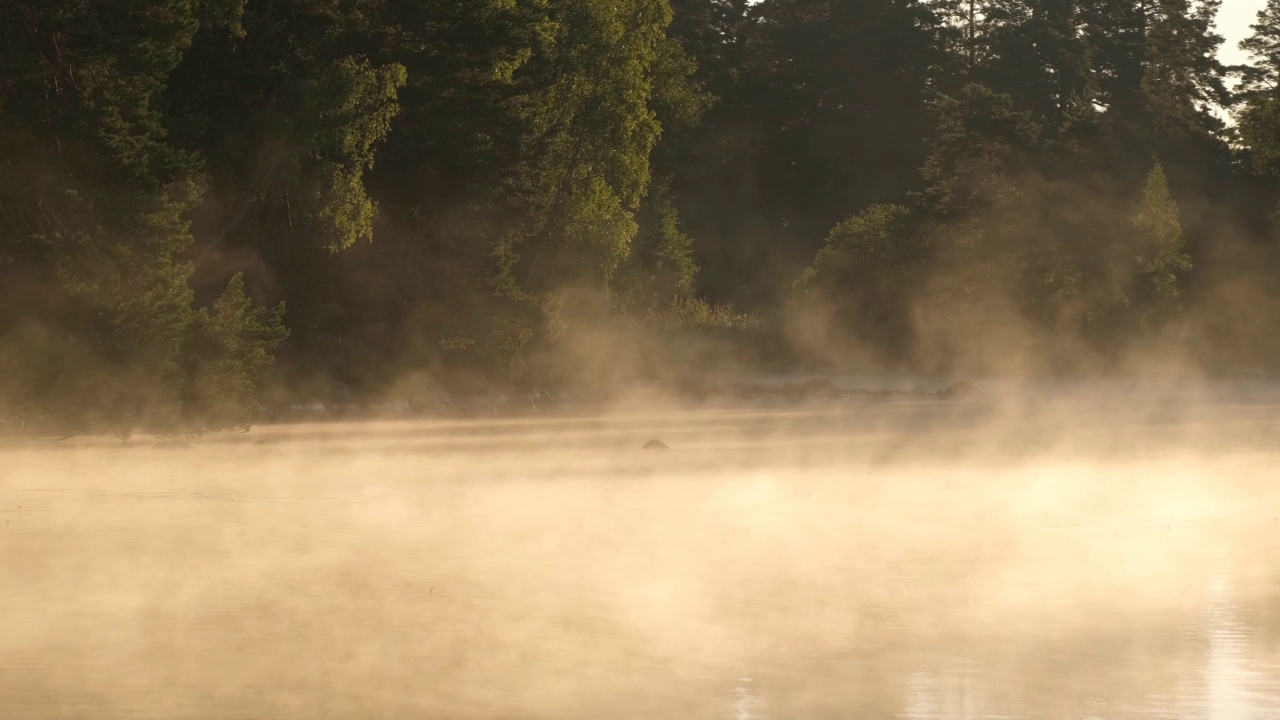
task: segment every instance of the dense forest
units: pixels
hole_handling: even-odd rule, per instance
[[[1221,0],[30,0],[0,3],[0,418],[12,426],[87,430],[119,425],[241,422],[261,405],[345,393],[370,398],[492,387],[585,392],[635,380],[670,381],[716,369],[831,367],[929,372],[1106,372],[1173,364],[1221,374],[1280,370],[1280,0],[1270,0],[1244,44],[1252,64],[1224,67],[1214,23]]]

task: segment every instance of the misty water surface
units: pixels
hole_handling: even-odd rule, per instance
[[[794,408],[621,413],[601,419],[417,422],[261,427],[246,435],[206,436],[190,451],[160,451],[144,439],[19,443],[4,449],[0,477],[0,716],[11,718],[689,718],[1275,717],[1280,706],[1280,415],[1275,404],[1227,397],[1110,399],[1103,393],[1089,404],[905,401]],[[670,452],[639,450],[650,438],[662,438]]]

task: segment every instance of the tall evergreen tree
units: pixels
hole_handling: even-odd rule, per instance
[[[106,7],[69,1],[7,4],[0,11],[5,50],[0,55],[3,112],[0,121],[0,151],[11,160],[0,169],[0,276],[0,333],[11,401],[21,405],[41,398],[44,413],[64,425],[91,427],[114,423],[122,434],[146,415],[156,424],[181,412],[184,349],[192,342],[193,296],[187,281],[192,269],[183,256],[192,242],[186,215],[198,204],[205,170],[200,156],[169,142],[171,120],[164,99],[165,86],[202,24],[234,31],[239,16],[237,3],[122,2]],[[220,356],[201,356],[206,362],[234,361],[237,347],[222,347]]]
[[[1170,194],[1166,174],[1158,161],[1148,175],[1144,187],[1139,210],[1134,219],[1137,230],[1138,260],[1144,282],[1139,291],[1148,318],[1153,313],[1168,312],[1174,309],[1178,297],[1181,275],[1191,269],[1191,262],[1183,240],[1183,228],[1178,208]]]
[[[700,166],[677,203],[686,213],[704,273],[701,286],[722,298],[765,304],[790,284],[781,268],[800,269],[833,223],[872,203],[892,200],[919,186],[916,169],[926,153],[921,141],[929,125],[927,101],[942,57],[936,45],[939,20],[927,3],[917,0],[830,1],[824,0],[767,0],[752,7],[724,52],[746,52],[749,58],[732,66],[740,78],[708,115],[694,152]]]
[[[995,91],[1009,94],[1017,108],[1030,112],[1048,135],[1055,137],[1063,126],[1083,109],[1090,109],[1096,94],[1088,49],[1079,25],[1076,0],[989,0],[982,6],[988,55],[978,77]]]
[[[1256,22],[1251,25],[1252,34],[1240,42],[1240,48],[1250,55],[1250,62],[1242,69],[1240,86],[1237,91],[1246,100],[1255,95],[1273,93],[1280,89],[1280,0],[1267,0],[1266,4],[1257,14]]]
[[[964,314],[981,323],[993,306],[1047,332],[1077,333],[1095,346],[1120,351],[1142,323],[1190,305],[1256,251],[1248,243],[1271,232],[1280,149],[1280,4],[1269,0],[1244,47],[1253,57],[1238,94],[1240,153],[1260,176],[1241,174],[1216,117],[1226,98],[1214,24],[1220,0],[357,0],[125,0],[18,2],[0,10],[0,404],[61,407],[69,425],[199,413],[228,420],[253,402],[258,373],[278,353],[281,376],[332,375],[370,393],[404,372],[504,372],[508,381],[531,382],[566,343],[559,337],[580,315],[607,322],[621,314],[721,317],[702,300],[739,302],[781,318],[786,297],[824,297],[839,321],[905,363],[918,309],[945,323]],[[1133,195],[1146,189],[1134,224]]]
[[[1078,7],[1079,17],[1087,44],[1099,94],[1097,101],[1113,115],[1133,115],[1141,106],[1141,87],[1146,40],[1146,3],[1135,0],[1079,0]]]
[[[1223,39],[1213,31],[1213,25],[1222,0],[1200,0],[1194,8],[1189,0],[1155,0],[1146,11],[1146,45],[1144,55],[1144,71],[1141,84],[1145,107],[1157,132],[1161,134],[1202,133],[1212,134],[1221,130],[1221,124],[1212,111],[1228,102],[1224,82],[1225,68],[1216,56]]]
[[[1241,139],[1248,151],[1251,165],[1257,172],[1275,175],[1280,173],[1280,1],[1268,0],[1267,4],[1258,14],[1256,23],[1252,25],[1253,33],[1239,44],[1241,48],[1249,53],[1251,62],[1243,69],[1238,97],[1245,102],[1238,114],[1238,128]]]

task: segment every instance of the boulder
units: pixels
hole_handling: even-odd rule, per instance
[[[961,399],[973,397],[979,394],[977,387],[968,381],[961,381],[939,392],[938,397],[945,399]]]
[[[843,394],[837,386],[829,380],[825,378],[811,378],[802,385],[801,392],[802,396],[806,398],[823,397],[838,397]]]

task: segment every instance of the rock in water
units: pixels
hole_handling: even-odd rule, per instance
[[[829,380],[825,378],[811,378],[802,385],[801,391],[803,396],[807,398],[820,397],[838,397],[843,393]]]
[[[152,445],[152,449],[167,449],[171,450],[176,449],[192,449],[194,446],[182,440],[163,440]]]
[[[642,449],[649,450],[669,450],[670,448],[662,441],[658,439],[652,439],[642,446]]]
[[[959,399],[975,397],[979,394],[978,388],[968,381],[961,381],[937,394],[939,397],[945,399]]]

